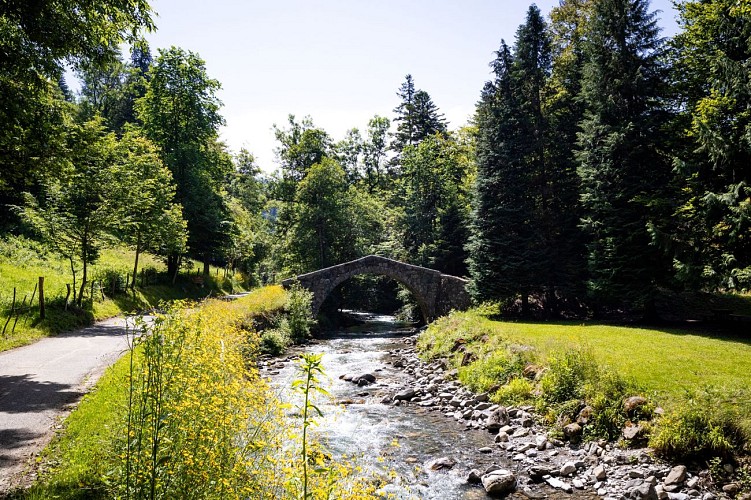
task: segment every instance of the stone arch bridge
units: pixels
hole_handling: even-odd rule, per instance
[[[360,274],[370,274],[383,275],[393,279],[402,284],[412,293],[418,303],[425,321],[429,322],[453,309],[462,310],[469,307],[470,301],[466,288],[468,280],[445,274],[432,269],[408,264],[384,257],[371,255],[285,280],[281,284],[288,289],[294,282],[298,282],[313,293],[312,311],[315,316],[328,295],[340,284]]]

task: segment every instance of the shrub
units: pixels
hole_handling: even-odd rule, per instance
[[[656,431],[651,435],[650,444],[658,455],[676,460],[705,459],[711,457],[730,457],[736,450],[740,450],[745,442],[745,436],[740,426],[738,417],[726,406],[721,404],[716,396],[707,390],[704,394],[692,394],[682,403],[669,411],[657,423]]]
[[[541,381],[542,397],[546,403],[560,403],[572,400],[582,400],[586,394],[584,388],[587,381],[595,377],[597,373],[597,366],[592,355],[586,351],[580,350],[568,350],[559,355],[551,357],[549,367]]]
[[[459,368],[459,380],[470,389],[476,392],[488,391],[491,387],[501,384],[505,384],[512,378],[521,374],[525,364],[522,353],[513,353],[503,349],[499,349],[485,354],[476,361],[467,366]]]
[[[624,406],[625,399],[640,392],[634,383],[625,379],[611,370],[600,370],[597,377],[588,384],[585,388],[588,405],[592,407],[593,411],[585,428],[585,436],[590,439],[603,438],[610,440],[615,440],[619,439],[628,419]],[[651,418],[651,405],[647,404],[639,410],[633,416],[635,420]]]
[[[515,377],[497,391],[491,398],[494,403],[514,404],[521,404],[531,402],[534,398],[534,384],[529,380],[522,377]]]
[[[310,291],[295,283],[288,292],[288,297],[285,309],[287,316],[287,321],[290,339],[297,343],[301,342],[307,338],[310,334],[310,328],[314,321],[312,317],[311,306],[313,295]]]
[[[289,346],[291,342],[288,332],[288,327],[284,326],[274,329],[270,329],[262,332],[260,336],[260,349],[262,353],[268,354],[275,356],[282,354]],[[283,322],[286,326],[286,321]]]

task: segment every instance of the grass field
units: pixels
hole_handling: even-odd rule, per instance
[[[10,238],[0,242],[0,333],[5,328],[5,333],[0,335],[0,351],[27,344],[39,338],[90,324],[95,321],[125,313],[147,309],[157,305],[160,301],[184,298],[199,298],[211,294],[221,294],[241,290],[241,280],[236,277],[225,279],[221,270],[211,267],[209,279],[201,286],[195,284],[191,278],[198,268],[197,263],[191,262],[192,267],[183,271],[174,286],[162,275],[160,280],[155,280],[136,287],[135,292],[112,294],[109,289],[95,289],[94,300],[90,299],[88,286],[82,308],[65,308],[66,284],[73,284],[68,261],[49,254],[36,243],[20,238]],[[101,256],[90,269],[89,281],[104,281],[105,276],[120,275],[123,281],[133,270],[134,252],[125,248],[120,247],[103,250]],[[158,279],[166,270],[166,266],[160,259],[148,254],[142,254],[139,259],[139,270],[147,270]],[[45,278],[46,319],[40,320],[38,308],[38,294],[34,291],[40,276]],[[20,306],[26,296],[26,305],[34,295],[34,304],[19,315],[11,315],[11,309],[14,287],[16,291],[16,305]]]
[[[635,395],[647,396],[652,403],[665,409],[668,415],[680,415],[665,421],[697,422],[691,415],[701,415],[718,426],[735,422],[747,441],[751,444],[751,335],[725,335],[715,332],[658,328],[640,328],[592,323],[536,323],[492,320],[476,309],[439,319],[421,335],[418,345],[426,359],[446,357],[458,368],[460,380],[476,391],[486,391],[494,387],[504,386],[494,397],[501,399],[520,393],[523,400],[541,402],[546,412],[561,410],[543,403],[552,399],[545,392],[547,371],[556,363],[570,374],[577,372],[576,368],[568,372],[561,360],[579,359],[588,370],[590,364],[605,373],[614,374],[629,384],[625,394],[607,396],[615,407],[622,404],[620,398]],[[702,455],[706,450],[692,441],[687,445],[675,448],[675,455]],[[540,382],[525,381],[521,369],[531,365],[537,366],[536,372],[544,374]],[[587,381],[581,379],[584,389],[595,400],[613,388],[586,387]],[[672,430],[671,440],[681,432]],[[699,430],[710,423],[696,424]],[[693,430],[682,436],[696,436]]]
[[[532,347],[540,360],[563,350],[582,348],[590,352],[599,363],[615,370],[623,376],[631,378],[665,404],[683,397],[688,391],[707,386],[730,393],[749,389],[751,381],[751,336],[727,336],[683,330],[569,323],[531,323],[495,321],[474,312],[454,314],[451,318],[444,318],[428,330],[421,340],[427,356],[446,355],[459,338],[468,341],[468,350],[473,350],[483,357],[495,349],[515,345]]]

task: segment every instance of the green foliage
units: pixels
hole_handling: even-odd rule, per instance
[[[513,377],[491,396],[491,401],[502,404],[513,405],[529,404],[534,401],[535,397],[534,393],[535,387],[532,381],[522,377]]]
[[[402,100],[394,110],[396,116],[393,121],[398,125],[391,144],[391,149],[397,153],[397,159],[406,146],[416,146],[423,140],[438,133],[444,133],[448,131],[442,114],[440,113],[427,92],[415,88],[412,76],[408,74],[396,95]]]
[[[738,416],[718,399],[718,395],[706,390],[704,393],[689,393],[686,399],[659,419],[657,427],[649,443],[658,455],[680,460],[703,459],[717,456],[727,458],[742,448],[748,437],[740,426]]]
[[[416,264],[436,269],[448,274],[461,276],[466,274],[464,243],[467,237],[467,222],[469,218],[469,202],[464,180],[471,171],[463,156],[466,146],[450,136],[436,134],[424,138],[415,146],[407,146],[402,150],[400,190],[404,193],[402,219],[403,246],[408,256],[408,260]]]
[[[72,126],[69,139],[70,163],[64,174],[48,184],[46,199],[39,202],[31,195],[27,193],[25,206],[19,210],[25,221],[35,229],[52,249],[70,262],[75,300],[80,308],[84,289],[87,284],[89,266],[96,260],[107,237],[107,229],[111,227],[114,215],[110,205],[109,177],[110,167],[115,157],[116,140],[113,134],[106,134],[100,120],[94,120],[80,125]],[[80,261],[82,269],[79,291],[76,286],[76,266]]]
[[[585,428],[585,436],[592,439],[597,438],[604,438],[616,442],[621,436],[621,432],[629,418],[624,409],[624,401],[629,397],[633,396],[639,392],[635,384],[625,379],[613,371],[600,369],[596,380],[589,383],[585,389],[587,396],[587,402],[594,410]],[[637,422],[642,420],[649,421],[652,417],[651,410],[653,406],[650,402],[638,408],[631,417],[632,421]]]
[[[665,72],[660,60],[663,48],[655,18],[646,0],[606,0],[594,3],[586,25],[586,34],[582,49],[585,58],[581,95],[586,110],[579,137],[577,157],[582,188],[583,226],[588,237],[589,286],[591,297],[601,302],[620,303],[625,302],[645,308],[650,315],[657,287],[666,283],[671,262],[653,242],[648,228],[650,224],[659,228],[667,219],[665,198],[671,169],[666,157],[661,152],[664,135],[660,132],[665,120],[662,82]]]
[[[285,352],[291,343],[291,340],[289,336],[289,327],[285,319],[282,322],[278,328],[264,330],[260,335],[260,349],[262,353],[268,354],[273,356],[277,356]]]
[[[0,6],[0,45],[3,55],[0,65],[0,148],[3,153],[3,171],[0,177],[0,205],[21,204],[21,194],[28,191],[36,197],[42,197],[44,184],[57,176],[67,157],[65,144],[66,124],[71,113],[71,105],[65,101],[58,84],[66,65],[102,64],[113,59],[117,47],[124,42],[135,42],[141,31],[154,29],[151,8],[146,0],[116,0],[106,3],[75,0],[68,2],[30,2],[23,0],[11,0]],[[11,221],[9,212],[3,211],[0,215],[0,224],[5,226]]]
[[[310,334],[310,328],[314,321],[312,317],[311,305],[313,297],[312,293],[298,284],[294,284],[288,292],[288,298],[285,306],[286,320],[286,324],[290,339],[295,342],[299,343],[307,339]]]
[[[136,102],[137,117],[142,121],[145,135],[160,148],[163,163],[170,169],[176,186],[176,201],[181,204],[188,229],[188,245],[192,255],[205,261],[218,254],[226,234],[227,207],[221,191],[221,185],[232,169],[231,158],[218,139],[218,127],[225,122],[219,112],[221,103],[216,96],[220,83],[207,75],[204,61],[195,53],[172,47],[159,53],[148,74],[149,82],[146,94]],[[170,274],[175,272],[179,253],[172,251],[168,264]]]
[[[751,223],[751,187],[751,175],[746,167],[751,159],[751,116],[748,111],[751,98],[746,62],[750,56],[751,19],[738,2],[718,0],[712,2],[684,1],[677,4],[680,15],[679,23],[683,29],[672,41],[676,82],[683,100],[682,112],[676,121],[681,128],[676,133],[681,141],[675,153],[681,191],[673,233],[678,248],[676,266],[679,278],[688,287],[704,286],[740,290],[751,288],[751,242],[749,238]]]
[[[584,399],[585,394],[584,385],[595,377],[597,368],[592,354],[584,350],[568,350],[560,354],[552,356],[549,360],[549,367],[541,381],[541,386],[544,400],[551,404]]]
[[[329,395],[321,384],[321,378],[324,374],[322,366],[322,354],[305,353],[301,356],[300,369],[303,377],[294,381],[292,385],[293,390],[299,391],[303,396],[303,402],[298,408],[302,417],[301,457],[302,471],[300,498],[304,499],[313,498],[309,490],[309,475],[308,466],[311,457],[308,451],[309,444],[307,431],[311,425],[315,425],[316,417],[322,417],[323,413],[313,402],[313,396],[316,394]],[[319,474],[328,472],[320,467],[315,473]]]
[[[114,224],[121,239],[133,247],[136,253],[132,276],[134,281],[138,272],[138,259],[141,252],[148,251],[166,256],[170,253],[184,253],[186,242],[186,224],[182,216],[181,207],[173,202],[175,195],[175,189],[170,171],[161,161],[157,148],[149,141],[136,132],[128,131],[119,141],[116,152],[117,161],[110,171],[107,179],[110,187],[110,209],[114,211]]]
[[[484,392],[497,385],[505,384],[521,376],[527,358],[522,353],[514,352],[508,349],[497,349],[480,355],[477,360],[466,366],[459,368],[459,380],[465,385],[475,392]],[[459,357],[463,355],[458,352]]]

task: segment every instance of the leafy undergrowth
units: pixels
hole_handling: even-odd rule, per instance
[[[459,379],[475,392],[490,391],[497,402],[534,404],[550,423],[561,429],[568,423],[584,421],[584,437],[620,439],[623,427],[638,423],[643,430],[638,437],[643,441],[651,434],[650,445],[662,456],[681,459],[725,456],[742,451],[744,444],[751,440],[751,394],[748,387],[748,375],[751,371],[751,338],[725,337],[688,331],[626,327],[588,323],[531,323],[496,321],[484,316],[479,309],[440,318],[422,334],[418,345],[425,359],[446,358],[458,369]],[[639,404],[630,409],[624,403],[629,397],[639,397]],[[653,411],[657,405],[665,409],[657,412],[653,420]]]
[[[72,284],[69,262],[48,254],[38,243],[22,238],[8,237],[0,242],[0,333],[5,327],[5,333],[0,335],[0,351],[27,344],[43,337],[89,325],[96,321],[126,313],[150,309],[164,301],[183,299],[197,299],[209,296],[241,291],[241,277],[231,276],[226,278],[214,268],[202,283],[195,283],[195,272],[179,274],[174,286],[167,276],[164,263],[152,255],[144,254],[139,257],[139,268],[146,271],[148,277],[145,281],[139,280],[135,291],[113,293],[109,284],[100,290],[97,285],[92,299],[91,288],[87,286],[85,298],[80,308],[70,305],[66,307],[67,284]],[[90,268],[90,279],[98,282],[105,282],[119,276],[122,286],[133,269],[134,252],[123,248],[104,249],[96,264]],[[38,294],[35,290],[40,276],[45,278],[46,317],[42,320],[39,315]],[[16,304],[18,308],[22,303],[26,306],[21,314],[11,314],[14,287],[16,291]],[[33,295],[33,307],[27,307]]]
[[[299,446],[304,429],[312,420],[293,428],[283,416],[284,410],[255,368],[252,360],[260,339],[256,331],[246,329],[253,324],[253,316],[266,314],[284,306],[288,299],[281,287],[266,287],[234,302],[211,300],[196,308],[182,308],[175,304],[159,317],[151,331],[136,338],[135,348],[108,371],[96,388],[66,421],[65,429],[45,451],[45,465],[39,481],[20,496],[27,498],[299,498],[302,491],[311,492],[311,498],[370,498],[373,488],[360,479],[352,479],[353,468],[345,463],[333,463],[320,445],[308,440],[303,459]]]

